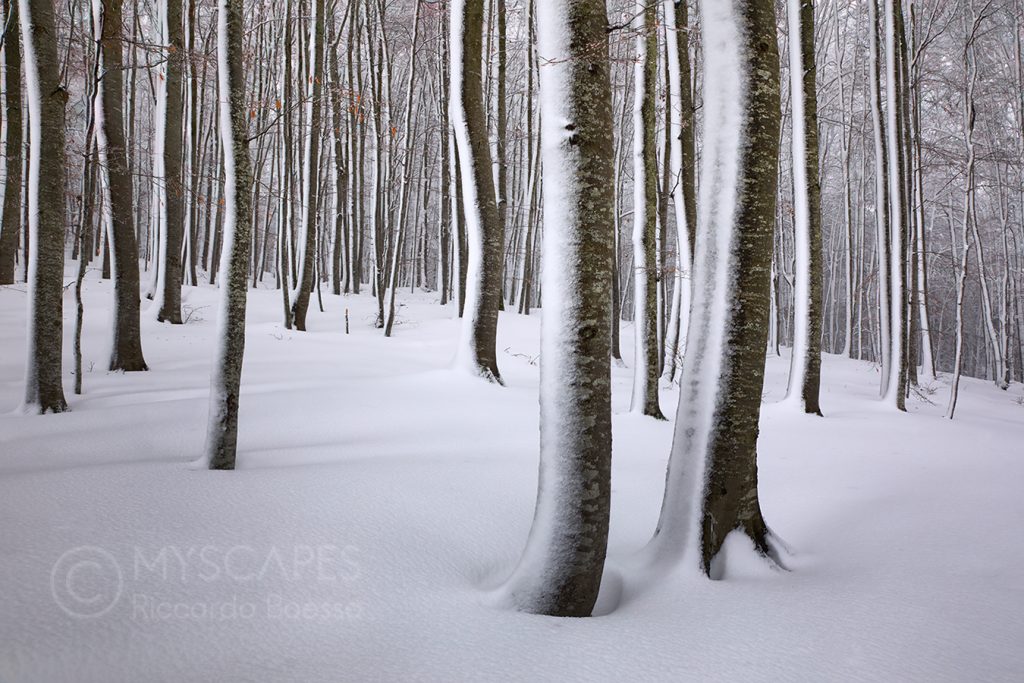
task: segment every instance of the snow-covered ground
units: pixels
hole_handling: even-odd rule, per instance
[[[518,559],[532,518],[537,469],[538,318],[502,313],[499,329],[500,365],[508,386],[501,388],[450,371],[459,322],[429,294],[400,294],[401,310],[393,339],[372,328],[373,302],[370,296],[324,297],[325,314],[311,311],[308,334],[283,330],[277,291],[250,292],[237,472],[210,472],[190,467],[203,445],[214,312],[214,290],[186,288],[187,325],[174,327],[143,320],[143,346],[151,372],[128,375],[105,373],[111,285],[90,274],[86,292],[84,396],[68,395],[72,413],[39,417],[17,414],[23,382],[25,295],[22,287],[0,287],[0,681],[248,681],[733,680],[1024,681],[1024,409],[1021,384],[1004,393],[983,381],[964,380],[956,422],[941,418],[949,387],[940,380],[929,400],[912,399],[906,416],[878,406],[876,367],[829,356],[823,365],[823,419],[794,415],[771,403],[782,398],[788,362],[770,357],[760,444],[761,502],[770,525],[794,549],[789,572],[755,571],[715,583],[681,573],[652,579],[629,568],[657,520],[671,435],[670,424],[628,415],[631,369],[614,369],[615,442],[609,570],[598,618],[566,620],[502,611],[487,606],[487,592]],[[672,414],[676,392],[662,388],[663,406]],[[344,308],[350,310],[351,334],[344,334]],[[71,368],[70,324],[64,366]]]

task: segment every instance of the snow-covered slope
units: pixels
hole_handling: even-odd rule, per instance
[[[563,620],[500,611],[487,606],[487,591],[505,577],[520,555],[532,517],[537,471],[538,318],[502,313],[498,337],[504,389],[450,371],[459,325],[431,294],[398,295],[404,305],[391,340],[372,328],[375,306],[369,296],[324,298],[326,314],[311,313],[308,334],[281,329],[277,292],[251,291],[240,419],[239,471],[210,472],[189,467],[202,450],[214,327],[214,290],[186,288],[184,327],[161,326],[144,315],[143,330],[151,372],[127,375],[103,373],[111,285],[90,272],[86,293],[84,396],[68,395],[72,413],[39,417],[14,414],[22,394],[26,294],[17,286],[0,290],[0,681],[722,680],[1020,680],[1024,674],[1024,495],[1024,401],[1019,383],[1003,393],[984,381],[965,380],[956,422],[940,418],[948,387],[940,381],[929,403],[914,397],[908,415],[893,414],[877,401],[878,370],[869,364],[827,356],[823,369],[823,419],[794,415],[771,404],[784,395],[788,358],[770,358],[761,436],[761,497],[767,521],[794,550],[789,572],[735,571],[720,583],[669,574],[655,582],[633,569],[632,557],[649,539],[660,505],[672,425],[628,414],[631,369],[614,369],[615,445],[610,560],[598,618]],[[674,414],[675,391],[662,389],[665,414]],[[350,309],[351,335],[344,335],[344,308]]]

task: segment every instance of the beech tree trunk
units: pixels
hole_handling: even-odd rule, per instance
[[[496,356],[496,339],[498,315],[502,294],[504,236],[491,171],[490,149],[483,91],[482,51],[483,47],[483,0],[451,0],[452,110],[461,167],[462,201],[468,239],[468,255],[460,250],[460,259],[467,264],[464,317],[457,361],[471,372],[493,382],[502,383]]]
[[[539,6],[538,43],[553,65],[540,70],[541,140],[545,161],[544,250],[549,260],[543,269],[541,376],[541,470],[535,519],[521,563],[506,586],[518,609],[553,616],[590,616],[598,596],[606,554],[610,501],[611,430],[610,329],[614,210],[612,103],[605,0],[546,0]]]
[[[718,44],[705,47],[705,68],[716,75],[716,89],[705,94],[705,116],[721,125],[705,139],[695,274],[695,297],[690,327],[692,340],[684,361],[681,391],[663,506],[652,550],[693,563],[704,573],[718,578],[721,570],[714,562],[728,535],[734,531],[746,536],[759,554],[769,554],[769,533],[758,502],[756,444],[764,378],[764,352],[767,341],[780,125],[779,64],[773,0],[735,0],[731,3],[701,0],[702,22],[720,38]],[[726,53],[723,44],[739,54]]]
[[[298,279],[292,305],[292,318],[296,330],[306,331],[306,319],[313,282],[318,226],[318,214],[317,210],[319,191],[321,100],[323,74],[322,62],[325,28],[325,4],[323,0],[313,0],[314,15],[311,30],[313,48],[309,51],[311,82],[309,97],[311,97],[307,146],[305,153],[302,205],[302,236],[305,240],[299,246],[302,250]]]
[[[169,42],[166,74],[167,103],[165,117],[164,172],[166,211],[165,246],[161,254],[159,286],[161,290],[157,300],[161,305],[156,319],[174,324],[181,324],[181,292],[183,272],[181,258],[184,235],[185,208],[184,204],[185,190],[183,171],[183,64],[186,55],[182,23],[181,0],[165,0],[167,13],[166,19]]]
[[[0,285],[14,283],[16,260],[20,235],[22,208],[22,156],[23,150],[22,127],[21,68],[21,51],[19,29],[19,0],[4,0],[4,14],[8,27],[5,39],[5,62],[6,101],[5,114],[7,125],[6,156],[6,178],[0,230]]]
[[[19,20],[24,57],[29,115],[28,220],[29,245],[28,266],[28,350],[25,397],[25,410],[41,414],[65,412],[67,408],[62,382],[63,298],[65,191],[65,113],[68,95],[61,82],[58,57],[58,41],[52,0],[19,0]]]
[[[790,44],[791,94],[793,117],[793,163],[802,165],[794,168],[795,206],[794,247],[798,252],[795,276],[794,335],[789,379],[788,396],[803,412],[820,416],[820,378],[822,322],[822,278],[821,187],[820,182],[815,47],[814,0],[790,0],[789,7]]]
[[[112,266],[115,292],[113,321],[114,327],[109,370],[134,371],[147,370],[142,350],[140,330],[140,300],[139,255],[133,215],[135,194],[126,145],[123,89],[122,18],[123,0],[99,0],[101,8],[100,30],[103,67],[99,103],[101,115],[97,117],[99,128],[99,142],[107,168],[107,200],[110,206],[113,227],[112,242]]]
[[[657,229],[657,179],[655,115],[657,60],[657,36],[655,28],[655,4],[639,0],[636,7],[637,47],[634,111],[634,202],[633,221],[634,277],[634,332],[635,342],[633,390],[631,404],[632,411],[659,419],[665,419],[659,404],[658,383],[659,376],[658,331],[658,271],[655,246]]]
[[[234,469],[236,459],[239,392],[245,337],[245,316],[251,243],[252,213],[252,175],[246,114],[245,75],[243,60],[244,23],[241,0],[218,0],[218,19],[219,131],[224,154],[224,244],[221,261],[220,330],[211,385],[209,416],[205,456],[210,469]]]

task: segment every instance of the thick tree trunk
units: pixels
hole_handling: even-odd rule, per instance
[[[243,56],[244,24],[241,0],[218,0],[219,11],[218,18],[219,129],[224,153],[225,202],[224,249],[220,266],[222,278],[220,297],[220,333],[214,361],[205,456],[210,469],[234,469],[236,457],[239,393],[245,338],[245,315],[252,228],[252,176],[248,137]]]
[[[769,554],[769,533],[758,502],[756,445],[764,376],[764,351],[768,333],[769,288],[776,195],[780,122],[779,65],[773,0],[736,0],[731,3],[703,0],[701,4],[703,26],[720,38],[717,45],[705,46],[705,68],[716,75],[716,88],[705,93],[705,117],[721,124],[705,139],[701,213],[698,232],[690,348],[684,360],[683,377],[664,503],[652,548],[656,554],[683,559],[715,578],[723,571],[715,561],[728,535],[738,531],[760,554]]]
[[[542,144],[545,161],[544,250],[553,265],[543,268],[543,312],[541,365],[541,470],[535,519],[522,560],[505,588],[518,609],[552,616],[590,616],[600,589],[608,536],[611,455],[610,328],[614,208],[612,108],[605,0],[547,0],[539,6],[538,43],[555,65],[541,70]]]
[[[58,56],[58,41],[52,0],[19,0],[19,19],[24,56],[29,116],[28,219],[28,351],[24,410],[41,414],[64,412],[67,407],[62,385],[63,297],[64,253],[65,113],[68,96],[61,83]]]

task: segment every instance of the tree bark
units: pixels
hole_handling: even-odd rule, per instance
[[[143,371],[148,369],[143,356],[140,329],[139,253],[134,224],[134,185],[130,170],[125,138],[125,129],[123,87],[122,18],[123,0],[93,0],[100,2],[102,15],[100,23],[103,76],[100,85],[99,143],[107,166],[107,199],[110,207],[113,227],[112,242],[112,261],[115,292],[113,339],[109,370]]]
[[[690,328],[692,336],[684,364],[676,426],[662,512],[651,550],[695,564],[704,573],[719,579],[722,569],[715,561],[728,535],[735,531],[747,537],[759,554],[769,554],[769,534],[758,501],[756,444],[764,377],[764,352],[768,333],[769,290],[776,197],[780,123],[779,65],[773,0],[736,0],[732,3],[704,0],[701,4],[703,25],[720,37],[718,46],[705,47],[704,67],[716,76],[716,88],[705,93],[705,116],[722,124],[705,139],[702,196],[712,202],[701,211],[695,265],[695,298]]]
[[[169,40],[166,76],[167,101],[165,118],[164,163],[165,200],[166,204],[165,244],[161,254],[158,301],[160,305],[157,320],[181,325],[181,302],[182,272],[181,257],[184,234],[184,220],[183,133],[183,89],[182,78],[185,49],[182,25],[181,0],[165,0],[167,32]]]
[[[789,0],[791,98],[793,114],[793,172],[795,193],[794,248],[797,253],[794,294],[794,334],[789,379],[788,396],[805,414],[822,415],[819,402],[822,328],[821,188],[820,183],[814,16],[814,0]]]
[[[0,226],[0,285],[14,283],[16,259],[19,244],[22,209],[22,162],[23,156],[21,78],[21,51],[19,31],[19,0],[4,0],[5,17],[9,26],[5,40],[5,79],[6,83],[5,110],[7,125],[6,156],[6,175],[2,219]]]
[[[635,342],[633,387],[631,411],[659,419],[665,419],[659,404],[658,386],[659,368],[657,319],[658,315],[658,272],[655,246],[657,227],[657,168],[655,142],[655,86],[657,70],[657,36],[655,26],[655,5],[639,0],[636,5],[637,49],[637,62],[635,67],[634,136],[634,211],[633,215],[634,281],[634,330]]]
[[[543,268],[543,312],[541,366],[541,470],[535,519],[522,560],[506,587],[516,606],[524,611],[555,616],[590,616],[598,596],[606,553],[609,520],[611,447],[610,328],[614,208],[612,103],[605,0],[547,0],[539,6],[538,41],[553,65],[541,70],[542,143],[547,171],[544,178],[545,253],[557,266]]]
[[[483,0],[451,0],[452,110],[455,114],[455,129],[461,166],[462,202],[468,238],[468,254],[460,253],[467,265],[464,317],[457,361],[472,373],[496,383],[502,384],[496,356],[496,335],[502,288],[504,235],[492,177],[483,88],[482,55],[483,21]]]
[[[29,115],[28,222],[29,245],[28,268],[28,351],[25,399],[25,412],[58,413],[68,410],[62,385],[63,297],[64,252],[65,114],[68,96],[61,82],[58,57],[58,41],[52,0],[19,0],[19,19],[24,57]]]
[[[317,210],[319,183],[320,157],[321,99],[323,74],[322,62],[325,31],[325,0],[313,0],[314,15],[311,33],[313,43],[309,57],[311,61],[309,71],[311,75],[309,127],[307,146],[305,150],[302,207],[302,221],[303,251],[299,266],[298,284],[293,297],[292,316],[296,330],[306,331],[306,316],[313,284],[314,265],[318,230],[318,214]]]
[[[205,456],[210,469],[234,469],[236,460],[239,393],[245,338],[245,315],[252,228],[252,176],[248,137],[244,84],[243,43],[244,29],[242,0],[218,0],[218,20],[219,128],[224,154],[225,202],[224,249],[220,266],[222,277],[220,300],[220,336],[214,361]]]

